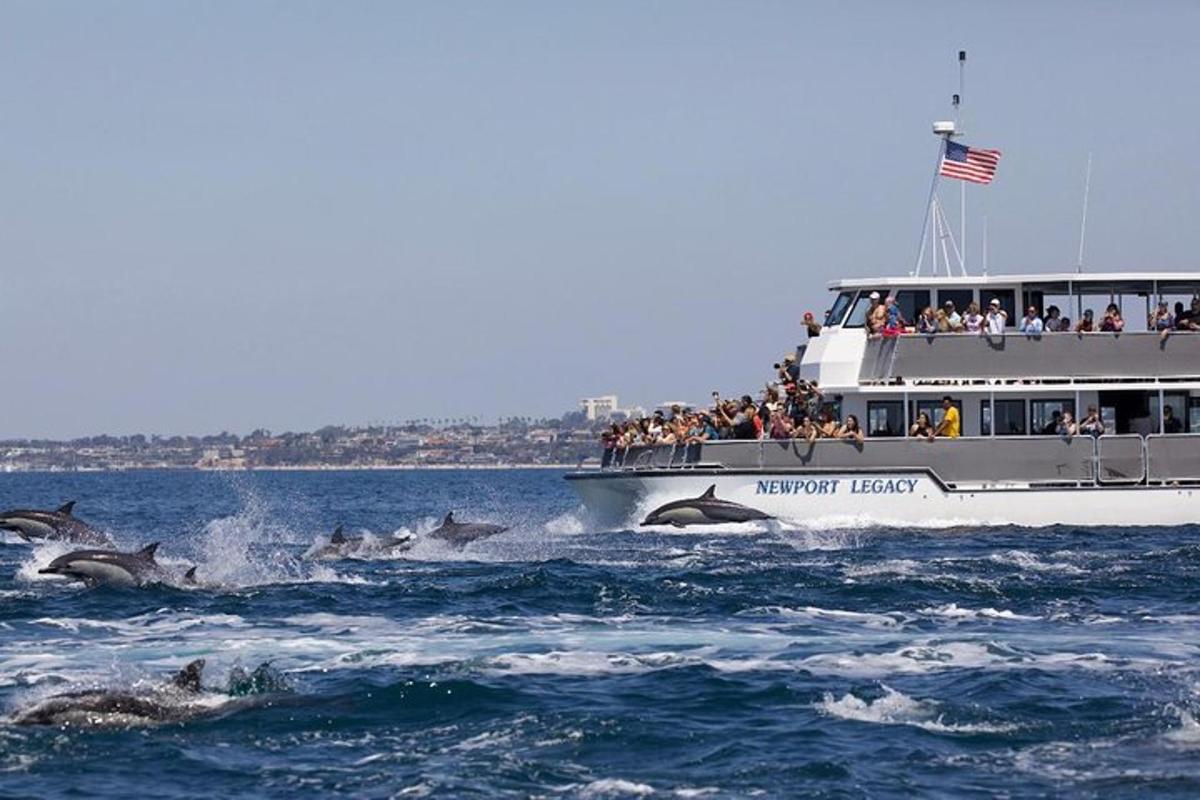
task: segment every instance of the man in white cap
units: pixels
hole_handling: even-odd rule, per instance
[[[872,291],[869,295],[870,305],[867,316],[868,333],[874,335],[878,335],[882,333],[886,325],[886,308],[881,302],[880,294],[876,291]]]
[[[990,302],[988,311],[985,317],[985,333],[988,335],[1000,336],[1004,335],[1008,314],[1001,308],[1001,304],[998,298],[993,297]]]

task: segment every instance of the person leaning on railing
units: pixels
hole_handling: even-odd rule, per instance
[[[933,437],[959,438],[961,434],[961,419],[958,410],[953,404],[952,398],[947,395],[942,398],[943,418],[934,431]]]

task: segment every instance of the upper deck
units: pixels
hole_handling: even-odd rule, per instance
[[[1200,296],[1200,272],[1123,272],[955,276],[914,276],[841,279],[828,284],[836,296],[819,337],[810,340],[801,362],[804,376],[832,387],[849,388],[866,385],[1016,380],[1037,382],[1170,381],[1200,381],[1200,334],[1176,331],[1165,337],[1149,330],[1149,317],[1160,300],[1189,309],[1192,299]],[[1009,316],[1003,336],[954,333],[928,335],[913,333],[884,338],[866,335],[871,293],[893,298],[910,327],[924,308],[942,309],[948,301],[961,316],[972,303],[985,310],[994,298]],[[1025,336],[1018,327],[1025,310],[1032,305],[1043,319],[1052,307],[1073,326],[1090,311],[1098,332],[1082,333],[1069,332]],[[1122,333],[1099,332],[1100,322],[1109,304],[1117,305],[1126,323]]]

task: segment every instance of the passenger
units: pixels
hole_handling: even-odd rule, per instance
[[[1093,309],[1088,309],[1084,311],[1083,318],[1076,325],[1074,330],[1078,333],[1095,332],[1094,315]]]
[[[889,295],[885,302],[885,308],[886,320],[883,335],[887,337],[893,337],[904,333],[907,324],[903,317],[901,310],[894,297]]]
[[[1111,332],[1118,333],[1123,331],[1125,323],[1118,306],[1114,303],[1110,303],[1107,307],[1103,318],[1100,325],[1101,332]]]
[[[798,439],[802,439],[810,443],[816,440],[819,436],[819,431],[817,427],[806,413],[802,418],[800,423],[793,427],[793,438]]]
[[[946,315],[949,328],[951,332],[963,332],[963,321],[961,315],[957,312],[953,301],[947,300],[943,305],[943,309]]]
[[[846,417],[845,423],[837,430],[837,438],[842,439],[850,440],[861,443],[864,439],[864,435],[862,430],[855,415],[851,414]]]
[[[942,398],[942,407],[944,411],[944,415],[942,420],[935,429],[934,436],[943,436],[949,438],[959,438],[961,434],[961,418],[958,410],[954,405],[951,397],[947,395]]]
[[[982,333],[985,320],[981,314],[977,303],[971,302],[968,306],[966,315],[963,318],[963,328],[966,333],[973,334],[978,334]]]
[[[777,372],[778,378],[781,383],[793,383],[797,381],[799,377],[800,368],[796,361],[795,353],[788,353],[784,357],[782,362],[773,365]]]
[[[1195,331],[1200,330],[1200,298],[1193,298],[1189,309],[1185,311],[1178,317],[1176,326],[1178,330]]]
[[[939,333],[937,318],[932,307],[926,307],[922,312],[918,322],[917,331],[922,334],[931,335]]]
[[[1080,434],[1098,437],[1105,433],[1105,426],[1096,406],[1093,405],[1088,407],[1086,416],[1078,426]]]
[[[1047,308],[1044,323],[1044,330],[1047,332],[1058,332],[1062,330],[1061,325],[1061,311],[1057,306],[1052,305]]]
[[[1159,332],[1164,338],[1167,333],[1175,327],[1175,321],[1170,312],[1168,302],[1160,300],[1157,304],[1156,310],[1151,314],[1148,322],[1148,326],[1150,330]]]
[[[986,316],[984,324],[985,333],[990,336],[1003,336],[1008,317],[1007,312],[1002,309],[999,298],[992,298],[989,304],[989,309]]]
[[[1167,434],[1178,434],[1183,432],[1182,421],[1174,415],[1173,408],[1169,405],[1165,405],[1163,412],[1163,431]]]
[[[939,309],[936,316],[938,333],[951,333],[951,328],[948,317],[944,309]]]
[[[934,439],[934,427],[931,422],[927,413],[922,411],[918,413],[916,420],[910,428],[909,435],[913,437],[922,438],[929,440]]]
[[[1041,335],[1044,329],[1043,321],[1038,317],[1036,307],[1030,306],[1027,310],[1026,314],[1022,319],[1019,328],[1020,332],[1033,336]]]
[[[1042,428],[1041,433],[1044,435],[1054,435],[1057,433],[1062,417],[1062,412],[1056,409],[1052,414],[1051,420]]]
[[[1063,411],[1060,416],[1055,432],[1058,435],[1069,439],[1079,434],[1079,429],[1073,418],[1073,414],[1069,411]]]
[[[813,314],[810,310],[803,315],[803,323],[809,338],[814,338],[820,335],[822,329],[822,325],[816,321]]]
[[[790,418],[779,408],[771,412],[769,432],[770,438],[776,440],[793,438],[793,426]]]
[[[1059,332],[1070,332],[1072,329],[1071,319],[1069,317],[1063,316],[1060,321]]]
[[[881,335],[886,325],[886,309],[880,300],[880,294],[876,291],[872,291],[869,296],[870,304],[867,316],[867,327],[869,335]]]
[[[829,409],[825,408],[820,413],[817,434],[818,438],[835,438],[840,428],[837,420]]]
[[[1174,312],[1173,316],[1175,321],[1175,328],[1178,330],[1189,330],[1188,326],[1191,316],[1185,308],[1182,302],[1177,301],[1174,306]]]

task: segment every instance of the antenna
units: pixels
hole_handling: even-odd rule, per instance
[[[962,130],[961,111],[962,100],[965,95],[965,77],[966,51],[961,49],[958,53],[959,75],[959,93],[952,96],[952,102],[955,113],[956,131],[961,135]],[[967,239],[966,234],[966,181],[960,181],[960,242],[962,250],[962,258],[960,264],[960,268],[965,275],[966,269]]]
[[[1077,273],[1083,273],[1083,264],[1089,194],[1090,194],[1090,182],[1092,170],[1092,155],[1089,151],[1087,162],[1082,212],[1080,238],[1077,262]]]

